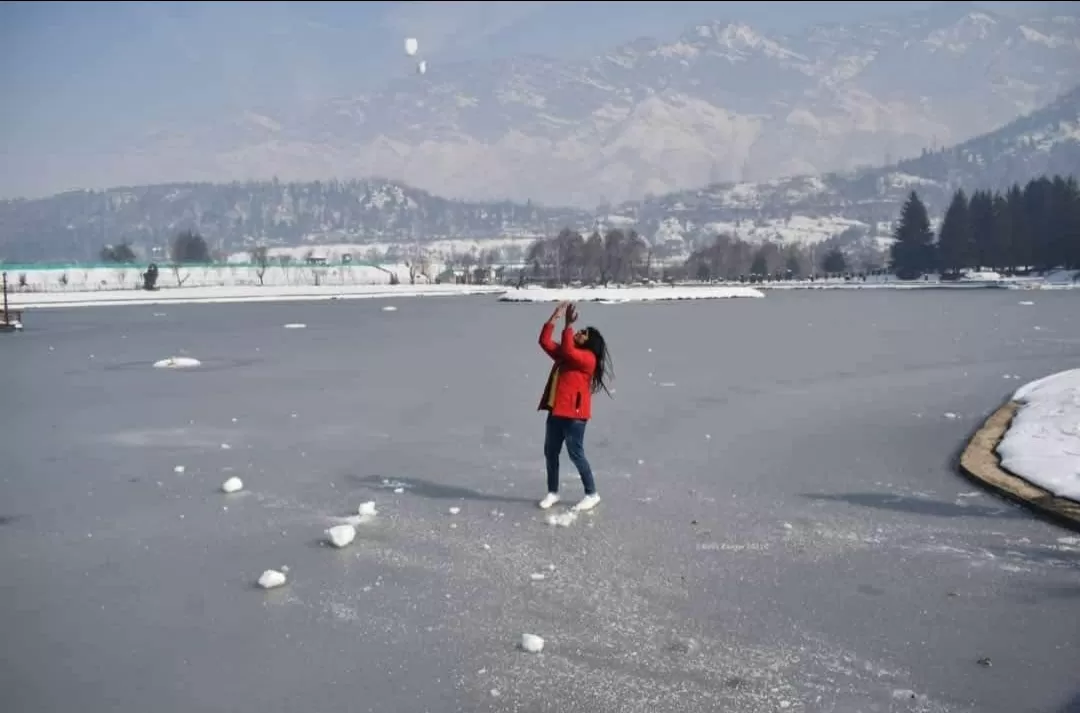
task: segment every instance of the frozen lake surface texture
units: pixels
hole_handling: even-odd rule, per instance
[[[551,526],[534,504],[543,494],[542,415],[534,410],[550,364],[535,342],[551,304],[501,304],[493,296],[268,304],[133,306],[32,311],[23,334],[1,335],[4,468],[0,469],[0,689],[5,713],[144,713],[344,711],[621,713],[810,711],[826,713],[1062,713],[1075,710],[1080,690],[1080,538],[978,488],[954,473],[952,461],[975,427],[1023,382],[1076,366],[1080,352],[1080,304],[1075,293],[988,291],[771,292],[766,298],[658,304],[583,305],[581,318],[605,331],[614,355],[616,398],[598,397],[586,440],[604,502],[565,527]],[[562,512],[581,496],[580,482],[564,453]],[[189,368],[154,368],[170,356],[198,360]]]

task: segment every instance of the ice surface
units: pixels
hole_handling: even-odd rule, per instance
[[[226,493],[234,493],[239,491],[243,488],[243,484],[240,478],[233,476],[226,480],[221,487],[222,491]]]
[[[195,358],[178,356],[175,356],[160,360],[154,363],[154,367],[159,368],[192,368],[200,366],[201,362]]]
[[[703,286],[697,287],[629,287],[550,289],[544,288],[512,290],[500,295],[499,300],[505,302],[559,302],[563,301],[615,303],[657,301],[741,298],[762,298],[765,294],[756,289],[748,287],[727,287]]]
[[[270,711],[286,700],[312,700],[320,710],[527,710],[663,713],[692,710],[777,711],[789,700],[792,710],[949,713],[1057,710],[1075,690],[1078,641],[1068,626],[1076,554],[1050,548],[1061,533],[991,498],[953,505],[960,490],[946,464],[958,432],[944,439],[931,425],[952,410],[965,419],[1002,388],[1001,374],[1073,368],[1077,313],[1069,295],[1040,293],[1036,311],[1015,310],[1017,294],[990,291],[966,294],[769,295],[764,301],[630,304],[605,311],[603,327],[614,344],[620,399],[602,398],[589,452],[612,507],[597,515],[579,514],[569,533],[547,525],[530,492],[544,483],[533,387],[461,390],[469,383],[519,384],[523,371],[541,379],[547,372],[526,312],[551,307],[499,304],[494,297],[413,302],[407,324],[377,315],[382,304],[172,308],[164,321],[137,307],[129,324],[107,309],[48,315],[55,334],[39,340],[12,340],[9,387],[20,412],[3,434],[15,467],[35,478],[0,475],[0,568],[7,576],[0,624],[14,656],[2,687],[13,710],[194,711],[212,698],[219,709]],[[364,502],[401,486],[407,490],[336,553],[324,533]],[[178,381],[140,368],[112,368],[165,351],[215,358]],[[909,631],[929,602],[938,602],[934,661]],[[300,338],[265,339],[284,323],[309,319],[318,308],[319,349]],[[1023,670],[1029,686],[990,686],[972,661],[992,654],[996,671]],[[259,486],[218,500],[208,486],[242,472]],[[255,594],[259,564],[286,574],[285,586]],[[518,646],[521,633],[538,631],[557,648],[530,655]],[[92,670],[98,686],[48,674],[61,659],[70,670]],[[893,688],[929,693],[926,705],[892,703]],[[972,606],[997,623],[990,632],[972,633]],[[19,449],[44,427],[57,448]],[[167,478],[169,461],[191,463],[192,477]],[[666,648],[674,636],[701,644],[685,655]],[[565,489],[577,493],[579,478],[563,456]],[[641,378],[650,370],[681,387],[665,390]],[[108,409],[90,383],[110,384]],[[807,428],[805,413],[829,414],[826,422]],[[439,372],[431,371],[432,340],[439,342]],[[1034,336],[1029,318],[1037,312],[1046,330]],[[924,411],[923,428],[911,428],[911,411]],[[176,685],[176,667],[199,686]],[[559,570],[531,582],[551,561]],[[994,313],[993,329],[973,328]],[[919,335],[893,326],[919,323]],[[295,586],[286,561],[303,574]],[[41,616],[19,616],[33,602]]]
[[[1013,398],[1020,406],[1008,430],[997,448],[1003,467],[1038,486],[1058,496],[1080,501],[1080,368],[1056,373],[1024,385],[1014,393]]]
[[[344,547],[349,544],[355,539],[356,533],[355,527],[349,524],[343,524],[329,528],[326,532],[328,539],[334,546],[339,548]]]
[[[274,570],[265,570],[259,578],[258,585],[265,589],[269,589],[279,587],[286,583],[286,576],[283,572]]]
[[[529,653],[540,653],[544,646],[544,641],[541,637],[528,633],[522,635],[520,644],[522,649]]]

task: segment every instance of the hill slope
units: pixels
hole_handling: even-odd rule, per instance
[[[986,135],[888,167],[754,183],[721,184],[623,204],[605,213],[527,204],[453,201],[389,181],[282,183],[274,181],[227,184],[173,184],[70,193],[31,201],[0,201],[0,260],[15,261],[95,259],[102,245],[130,241],[145,251],[164,246],[178,231],[192,227],[208,238],[213,248],[227,253],[261,241],[284,246],[321,242],[376,243],[551,236],[564,226],[588,232],[593,226],[634,228],[669,255],[681,253],[721,232],[734,232],[744,239],[815,242],[846,232],[855,237],[886,237],[909,191],[916,188],[934,215],[941,215],[954,189],[1003,188],[1045,173],[1080,174],[1080,90],[1078,86],[1047,106]]]
[[[716,184],[703,189],[673,193],[651,200],[624,204],[601,221],[608,225],[636,225],[645,236],[654,236],[654,242],[700,242],[720,232],[735,232],[745,239],[816,242],[846,231],[871,237],[887,237],[904,201],[912,189],[918,192],[933,216],[941,217],[955,189],[1004,189],[1043,174],[1080,175],[1080,85],[1043,108],[1016,120],[999,129],[950,148],[927,152],[919,157],[889,166],[853,172],[788,178],[759,183]]]

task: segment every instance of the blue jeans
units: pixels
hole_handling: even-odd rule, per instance
[[[559,488],[559,478],[560,458],[562,447],[565,442],[570,459],[580,475],[586,496],[595,494],[595,485],[592,471],[584,452],[584,437],[587,421],[554,416],[549,413],[546,424],[544,451],[546,462],[548,492],[557,493]]]

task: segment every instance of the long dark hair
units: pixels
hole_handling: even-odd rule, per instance
[[[607,382],[614,377],[611,357],[604,338],[600,332],[594,327],[590,326],[585,329],[587,336],[584,348],[592,352],[596,359],[596,367],[591,378],[591,390],[594,395],[602,389],[610,396]]]

